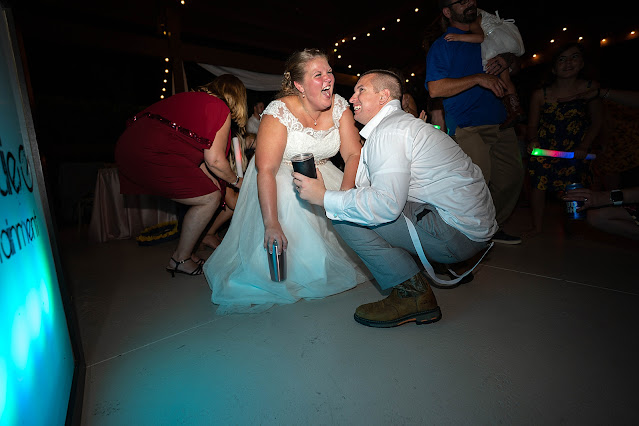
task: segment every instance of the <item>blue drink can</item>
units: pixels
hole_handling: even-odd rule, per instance
[[[580,220],[585,219],[586,215],[585,211],[578,212],[577,209],[584,205],[584,201],[566,201],[566,212],[569,219]],[[583,188],[583,185],[576,183],[567,184],[565,188],[566,192],[574,189]]]

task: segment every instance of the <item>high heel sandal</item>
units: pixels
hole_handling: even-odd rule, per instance
[[[178,269],[178,266],[182,264],[191,259],[190,257],[181,261],[177,261],[171,257],[171,261],[175,262],[175,268],[166,267],[166,271],[171,273],[172,277],[174,277],[176,273],[180,273],[191,276],[200,275],[203,273],[203,268],[202,270],[203,263],[197,262],[193,262],[198,265],[197,268],[190,272],[183,271]]]

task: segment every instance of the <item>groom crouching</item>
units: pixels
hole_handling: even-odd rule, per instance
[[[384,70],[374,70],[363,74],[357,83],[350,101],[354,108],[354,119],[365,126],[360,133],[365,139],[356,176],[356,188],[345,191],[326,191],[320,172],[315,180],[293,172],[294,182],[302,199],[323,207],[344,241],[359,255],[383,290],[393,288],[389,296],[380,301],[359,306],[353,316],[358,323],[373,327],[393,327],[409,322],[423,324],[438,321],[442,315],[429,282],[430,278],[439,281],[428,262],[451,264],[465,261],[488,249],[490,239],[498,228],[493,202],[481,171],[447,134],[401,110],[401,81],[394,73]],[[419,256],[430,277],[421,271],[413,256]]]

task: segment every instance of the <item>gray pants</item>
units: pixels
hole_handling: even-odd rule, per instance
[[[413,256],[417,256],[405,219],[401,216],[395,221],[375,226],[367,227],[343,221],[333,221],[334,227],[347,244],[358,254],[374,277],[381,289],[387,289],[395,286],[417,274],[421,269]],[[423,250],[429,261],[447,264],[457,263],[468,259],[488,247],[489,242],[476,242],[469,239],[461,232],[445,223],[431,205],[408,202],[403,213],[415,225]]]

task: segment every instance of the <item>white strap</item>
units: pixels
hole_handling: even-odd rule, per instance
[[[473,271],[483,259],[495,242],[491,242],[477,263],[470,269],[461,275],[458,275],[450,269],[447,270],[456,278],[448,280],[443,280],[437,277],[431,265],[425,255],[418,235],[414,225],[408,218],[406,215],[402,214],[407,223],[408,229],[415,249],[428,275],[435,281],[441,285],[447,286],[451,286],[456,284]]]

